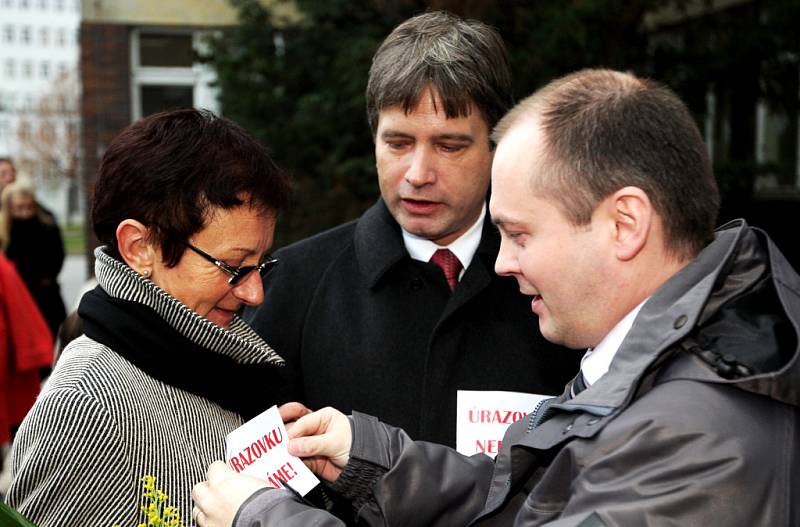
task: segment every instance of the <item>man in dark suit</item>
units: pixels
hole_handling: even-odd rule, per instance
[[[374,56],[366,92],[368,118],[373,133],[381,199],[359,219],[279,250],[280,265],[265,279],[265,304],[246,317],[286,360],[296,391],[291,396],[312,408],[330,405],[347,412],[357,409],[404,428],[415,438],[455,446],[457,390],[500,390],[555,395],[578,369],[577,355],[546,342],[541,336],[528,299],[520,294],[515,280],[493,273],[500,239],[485,210],[494,148],[488,133],[512,103],[509,69],[501,36],[484,24],[435,11],[402,22],[385,40]]]

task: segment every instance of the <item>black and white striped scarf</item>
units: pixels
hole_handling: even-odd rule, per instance
[[[273,404],[283,402],[287,388],[281,367],[285,361],[237,315],[226,330],[201,316],[149,280],[142,277],[127,265],[108,255],[102,247],[95,250],[95,271],[99,285],[83,297],[79,309],[86,335],[108,347],[154,378],[213,401],[250,419]]]

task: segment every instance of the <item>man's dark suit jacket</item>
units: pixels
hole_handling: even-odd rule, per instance
[[[275,253],[280,262],[265,280],[265,300],[262,306],[244,315],[286,361],[295,399],[314,409],[330,405],[348,414],[353,409],[377,416],[383,421],[403,428],[414,438],[455,446],[456,390],[507,390],[546,394],[560,394],[565,383],[575,375],[579,368],[578,353],[547,343],[539,333],[537,317],[530,310],[530,299],[520,294],[514,278],[498,276],[492,271],[499,247],[499,235],[487,217],[478,251],[452,295],[442,272],[436,265],[412,260],[404,246],[400,227],[380,200],[359,219],[294,244]]]

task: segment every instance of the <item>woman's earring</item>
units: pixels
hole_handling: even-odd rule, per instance
[[[152,272],[148,269],[146,269],[141,272],[143,273],[141,273],[144,278],[149,278],[151,273]]]

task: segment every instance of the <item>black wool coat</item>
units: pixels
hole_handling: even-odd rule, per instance
[[[499,235],[487,217],[478,250],[452,295],[442,272],[436,265],[411,259],[404,245],[400,228],[381,199],[359,219],[284,248],[275,254],[281,261],[265,280],[265,303],[244,315],[257,331],[286,361],[294,398],[315,409],[330,405],[346,413],[356,410],[376,415],[383,421],[403,428],[414,438],[455,446],[457,390],[505,390],[556,395],[579,368],[579,353],[546,342],[539,332],[537,318],[531,311],[529,298],[520,294],[514,278],[497,276],[493,270],[499,246]]]
[[[67,315],[57,279],[62,267],[65,257],[63,244],[59,228],[55,223],[45,223],[36,218],[28,220],[13,220],[9,244],[6,250],[7,257],[14,262],[17,269],[47,323],[52,335],[56,335],[61,324]]]

